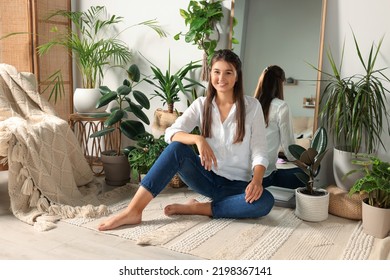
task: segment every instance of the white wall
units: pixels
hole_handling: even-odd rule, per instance
[[[168,34],[168,38],[160,38],[154,31],[147,27],[137,27],[131,28],[121,34],[120,39],[124,40],[134,52],[135,55],[133,63],[137,63],[140,68],[141,72],[147,75],[151,74],[150,65],[138,52],[140,52],[149,60],[165,71],[168,64],[168,52],[171,51],[171,70],[173,73],[186,64],[191,61],[196,61],[202,59],[202,51],[195,46],[185,42],[183,38],[177,41],[172,38],[179,32],[188,30],[184,23],[184,19],[180,16],[179,9],[187,9],[189,0],[174,1],[148,0],[139,1],[131,0],[117,0],[113,1],[95,0],[85,0],[77,1],[73,0],[72,5],[72,10],[86,10],[91,6],[101,5],[106,7],[109,15],[115,15],[124,17],[122,28],[147,20],[156,19]],[[106,73],[103,83],[113,89],[120,85],[125,77],[124,72],[119,70],[113,71],[112,69]],[[222,36],[220,47],[227,47],[228,31],[228,15],[230,12],[230,1],[225,1],[224,4],[226,16],[224,19],[225,23],[223,27],[225,33]],[[158,98],[151,99],[152,108],[146,112],[151,121],[155,108],[162,107],[162,103]],[[144,83],[139,85],[138,89],[148,95],[152,91],[152,87],[148,83]],[[174,106],[181,112],[187,108],[185,96],[181,102]],[[194,75],[200,77],[200,70]]]
[[[362,54],[366,59],[372,42],[379,42],[382,36],[385,36],[377,62],[377,68],[390,67],[390,18],[388,14],[390,10],[390,0],[326,0],[328,1],[325,36],[325,48],[330,47],[337,62],[341,58],[342,46],[345,40],[345,51],[342,72],[343,75],[350,75],[356,73],[361,73],[362,69],[357,59],[352,34],[353,30],[360,44]],[[333,182],[332,161],[332,154],[331,152],[322,165],[322,170],[320,175],[321,185],[326,185]],[[378,154],[385,159],[390,160],[390,137],[386,126],[382,135],[382,140],[387,148],[387,152],[381,147]],[[330,71],[329,64],[324,56],[324,71]],[[390,108],[390,96],[388,93],[388,108]],[[390,71],[386,70],[386,74],[390,77]],[[387,84],[387,88],[390,89],[390,85]]]
[[[134,49],[142,52],[145,56],[156,64],[162,67],[167,63],[168,51],[170,48],[172,56],[172,67],[177,69],[191,60],[201,59],[202,53],[196,47],[186,43],[182,40],[176,41],[172,38],[176,33],[186,30],[184,22],[179,13],[180,8],[186,9],[190,0],[173,1],[163,0],[145,0],[141,1],[129,0],[101,1],[94,0],[73,0],[73,9],[87,10],[91,5],[105,5],[111,14],[119,15],[125,18],[124,27],[144,20],[156,18],[170,35],[168,38],[161,39],[155,34],[144,27],[128,30],[122,38]],[[351,29],[353,29],[361,45],[362,53],[366,55],[370,46],[373,41],[377,42],[384,34],[385,37],[377,65],[379,67],[386,67],[390,65],[390,18],[388,14],[390,10],[390,0],[328,0],[325,36],[325,47],[330,47],[337,61],[340,56],[344,38],[346,42],[346,49],[343,67],[343,73],[350,74],[361,70],[354,51]],[[320,176],[321,184],[327,184],[333,182],[332,167],[331,163],[332,153],[329,153],[323,164]],[[105,84],[114,88],[125,78],[111,73],[105,78]],[[380,155],[390,160],[390,138],[387,129],[383,132],[382,139],[387,147],[388,151],[380,150]],[[152,100],[152,109],[147,112],[151,119],[154,109],[163,106],[159,100]],[[135,62],[140,64],[142,71],[147,73],[149,66],[137,56]],[[185,100],[177,106],[179,111],[186,109]],[[230,0],[224,0],[225,8],[230,8]],[[329,70],[329,66],[324,58],[324,71]],[[150,90],[144,84],[144,92]],[[390,95],[387,103],[390,103]],[[390,75],[389,71],[385,72]]]

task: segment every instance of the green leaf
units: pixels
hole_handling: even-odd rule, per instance
[[[135,82],[139,82],[140,78],[140,71],[137,65],[136,64],[132,64],[128,69],[127,71],[128,75],[128,76],[131,80]]]
[[[130,87],[126,85],[121,85],[117,90],[118,94],[121,95],[125,95],[125,96],[129,94],[131,91],[132,90],[131,87]]]
[[[120,126],[120,129],[123,134],[130,139],[135,140],[139,134],[145,133],[145,128],[143,124],[141,122],[133,120],[127,120],[123,122],[122,122]]]
[[[137,106],[137,105],[132,102],[129,103],[129,104],[131,112],[133,112],[135,116],[136,116],[141,120],[148,125],[150,124],[150,122],[147,116],[142,110],[142,109]]]
[[[109,133],[113,132],[115,129],[115,127],[108,127],[93,133],[93,134],[90,135],[91,138],[100,137],[108,134]]]
[[[134,90],[133,93],[133,95],[136,100],[140,105],[146,109],[150,109],[150,102],[149,100],[144,93],[140,92],[141,91]]]
[[[110,103],[111,101],[116,100],[117,96],[117,93],[113,91],[110,91],[110,92],[102,96],[99,100],[96,106],[96,108],[100,108]]]
[[[106,120],[105,123],[104,121],[105,126],[111,126],[116,123],[120,121],[122,119],[124,115],[124,111],[119,109],[119,110],[114,111]]]
[[[100,86],[99,89],[100,93],[103,95],[110,93],[112,91],[106,86]]]
[[[306,149],[301,146],[300,146],[296,144],[293,144],[288,147],[288,148],[291,154],[293,155],[295,159],[299,160],[301,156],[302,153],[306,151]]]
[[[310,142],[310,147],[312,147],[314,149],[320,154],[324,152],[327,146],[327,142],[328,140],[326,131],[324,127],[319,127],[321,128],[318,128],[313,137],[313,139],[311,143]]]

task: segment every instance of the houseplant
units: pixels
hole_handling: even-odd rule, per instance
[[[333,73],[328,73],[321,71],[324,75],[328,77],[326,86],[321,97],[321,102],[322,108],[319,115],[321,119],[332,135],[335,143],[333,167],[336,185],[348,191],[355,180],[359,179],[359,174],[355,173],[355,176],[351,176],[345,180],[342,179],[345,174],[356,168],[351,163],[352,159],[360,152],[371,153],[375,152],[380,144],[384,149],[385,147],[380,137],[386,123],[390,134],[389,117],[389,112],[386,111],[386,95],[389,91],[383,85],[382,81],[390,81],[388,77],[384,74],[384,69],[375,69],[375,63],[381,47],[383,39],[381,39],[376,47],[372,43],[369,54],[368,59],[365,63],[358,42],[354,33],[353,35],[356,52],[359,60],[365,71],[365,74],[355,74],[351,76],[341,77],[341,69],[344,51],[343,47],[340,68],[337,67],[330,49],[327,54]]]
[[[199,49],[204,51],[202,74],[202,80],[207,80],[208,76],[208,65],[220,39],[220,31],[217,25],[222,19],[224,16],[222,6],[222,0],[212,1],[201,1],[191,0],[188,5],[187,10],[180,9],[180,14],[185,21],[185,25],[189,28],[187,32],[180,32],[174,36],[174,40],[178,40],[182,37],[184,37],[186,42],[197,46]]]
[[[146,78],[145,81],[154,87],[154,93],[151,94],[151,99],[157,97],[163,102],[163,106],[167,106],[166,109],[159,108],[155,111],[153,124],[152,126],[155,136],[158,137],[165,132],[165,129],[171,125],[175,121],[179,114],[174,108],[174,104],[180,101],[180,92],[184,95],[190,92],[196,86],[205,87],[195,80],[186,76],[194,70],[201,67],[197,62],[190,62],[181,67],[174,73],[171,70],[171,56],[169,50],[167,70],[165,72],[160,68],[148,60],[146,59],[151,65],[152,75]]]
[[[296,198],[296,205],[295,214],[303,220],[315,222],[325,220],[328,216],[329,194],[325,189],[317,188],[314,187],[315,179],[320,170],[320,164],[327,151],[326,149],[328,140],[326,131],[324,127],[319,127],[315,133],[308,149],[307,150],[301,146],[296,144],[289,145],[289,151],[297,161],[292,162],[301,169],[305,173],[298,173],[294,174],[305,184],[305,187],[297,188],[295,192]]]
[[[72,30],[66,30],[61,33],[56,26],[51,30],[58,34],[52,39],[38,47],[39,56],[45,54],[54,46],[60,46],[68,49],[72,55],[82,78],[82,87],[90,90],[96,99],[91,101],[91,105],[83,105],[78,103],[78,99],[83,99],[85,92],[81,92],[81,96],[77,92],[74,98],[75,108],[77,112],[88,112],[95,107],[97,100],[100,96],[99,92],[96,88],[101,84],[104,75],[104,71],[108,68],[117,65],[124,65],[132,60],[132,53],[125,42],[119,39],[119,35],[127,29],[137,26],[146,26],[151,28],[159,34],[160,38],[166,36],[165,32],[160,28],[155,20],[148,20],[130,26],[121,31],[117,31],[117,27],[123,21],[123,17],[114,15],[108,17],[105,6],[92,6],[86,11],[73,11],[59,10],[49,15],[48,19],[58,17],[64,17],[70,20],[73,26]],[[53,90],[51,92],[50,97],[54,95],[56,99],[61,93],[62,84],[61,73],[58,71],[52,75]]]
[[[350,195],[357,193],[368,196],[362,200],[362,221],[363,231],[368,234],[380,238],[385,238],[390,232],[390,163],[386,162],[375,156],[364,154],[359,154],[360,160],[354,160],[354,164],[361,166],[361,171],[364,171],[364,176],[356,181],[349,191]],[[358,169],[355,169],[346,174],[346,176],[358,171]]]
[[[134,178],[140,179],[141,175],[145,175],[150,169],[167,145],[168,145],[165,141],[163,135],[158,138],[156,138],[150,133],[147,132],[138,136],[136,146],[129,151],[128,158],[131,167],[132,173]]]
[[[117,131],[119,140],[115,150],[102,152],[101,158],[105,172],[105,181],[111,185],[122,185],[130,179],[130,167],[127,157],[129,148],[122,149],[122,134],[132,140],[137,140],[139,135],[145,133],[145,128],[143,123],[149,125],[150,121],[142,109],[150,109],[150,104],[149,99],[142,92],[133,89],[142,81],[140,71],[137,65],[133,64],[128,68],[127,73],[128,79],[124,80],[122,85],[115,91],[110,90],[107,86],[99,86],[101,96],[96,106],[98,108],[102,107],[113,101],[117,102],[117,106],[113,107],[107,117],[103,129],[90,135],[90,137],[100,137]],[[128,119],[128,113],[133,113],[139,120]],[[117,172],[121,170],[119,166],[123,166],[122,175],[113,174],[110,172]],[[131,100],[131,94],[135,98]],[[134,99],[137,103],[133,103]],[[111,163],[115,163],[114,167]]]

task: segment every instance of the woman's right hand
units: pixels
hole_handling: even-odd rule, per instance
[[[207,170],[210,171],[213,164],[216,169],[218,168],[217,164],[217,160],[213,151],[208,143],[204,137],[199,135],[196,141],[196,145],[198,149],[202,166]]]

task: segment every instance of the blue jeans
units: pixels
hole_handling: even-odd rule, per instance
[[[296,173],[304,173],[300,168],[296,167],[297,168],[285,169],[279,169],[273,172],[268,176],[263,178],[263,187],[266,188],[270,186],[275,186],[292,189],[305,186],[305,184],[299,180],[295,174]]]
[[[207,197],[211,198],[212,217],[217,218],[255,218],[267,215],[271,210],[274,204],[274,198],[270,192],[264,189],[263,193],[260,198],[252,203],[245,202],[245,190],[249,182],[236,180],[232,181],[216,174],[214,172],[205,170],[201,164],[199,156],[194,152],[190,146],[177,142],[173,142],[164,150],[150,170],[140,183],[144,187],[155,197],[162,191],[176,173],[178,173],[180,177],[187,186],[194,191]]]

